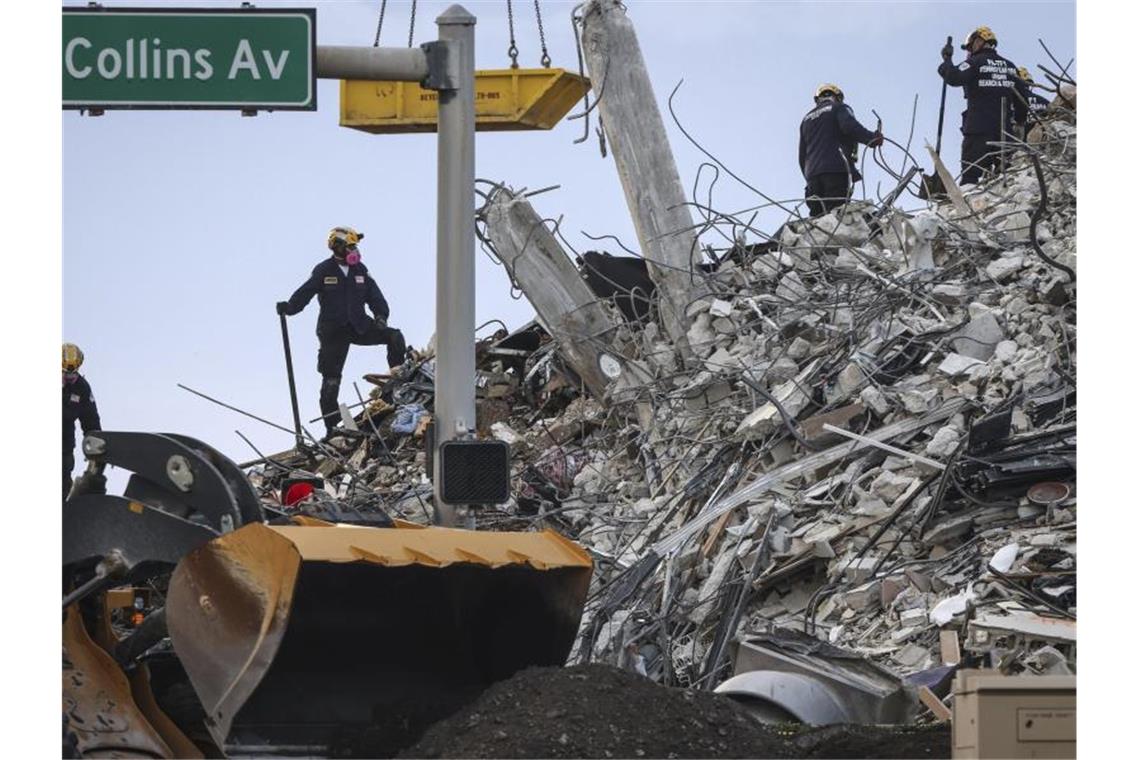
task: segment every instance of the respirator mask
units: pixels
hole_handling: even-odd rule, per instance
[[[362,257],[356,245],[349,245],[337,248],[339,249],[335,252],[339,255],[336,257],[343,260],[345,264],[352,266],[360,263]]]

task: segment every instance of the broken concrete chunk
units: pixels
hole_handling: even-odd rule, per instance
[[[711,326],[711,321],[707,313],[701,313],[696,318],[688,330],[687,337],[690,346],[696,354],[703,356],[707,355],[716,348],[713,344],[717,336]]]
[[[715,332],[719,335],[735,335],[739,328],[730,319],[719,317],[713,320],[712,325]]]
[[[783,299],[792,305],[809,298],[809,292],[797,273],[794,271],[790,271],[781,279],[775,292],[776,296]]]
[[[961,437],[961,432],[951,424],[943,426],[926,445],[925,450],[926,455],[936,459],[944,459],[952,455],[957,448]]]
[[[948,376],[955,377],[965,374],[970,370],[984,363],[975,358],[961,354],[955,353],[949,353],[938,366],[938,371]]]
[[[772,393],[773,398],[779,401],[785,412],[794,419],[810,400],[804,383],[819,364],[819,359],[810,363],[799,376],[777,387]],[[768,434],[783,422],[782,416],[776,406],[770,402],[766,402],[743,419],[735,431],[735,435],[748,439],[759,437]]]
[[[886,415],[890,410],[890,405],[885,395],[876,387],[872,385],[869,385],[860,392],[860,398],[863,403],[881,417]]]
[[[899,399],[906,410],[912,414],[925,414],[931,407],[933,401],[938,397],[939,393],[937,389],[929,389],[925,390],[909,389],[900,394]]]
[[[829,399],[833,404],[846,400],[862,385],[866,378],[865,374],[855,362],[849,362],[839,374]]]
[[[843,272],[854,272],[863,264],[856,252],[847,247],[839,248],[837,256],[832,265],[834,269]]]
[[[763,375],[764,381],[770,384],[776,384],[785,382],[796,376],[799,369],[798,364],[793,360],[785,356],[777,359],[767,368]]]
[[[719,299],[714,299],[708,309],[709,314],[714,317],[727,317],[733,312],[733,307],[730,302]]]
[[[1014,359],[1019,347],[1015,341],[1007,340],[1003,340],[998,343],[995,349],[994,356],[1000,361],[1008,364]]]
[[[933,288],[931,292],[934,299],[942,303],[953,305],[959,304],[965,302],[968,297],[968,289],[961,283],[944,283]]]
[[[892,502],[896,499],[914,483],[914,478],[897,475],[888,471],[884,471],[871,482],[870,491],[888,503]]]
[[[1024,260],[1020,254],[1009,256],[1003,256],[991,262],[986,266],[985,270],[988,275],[996,281],[1000,283],[1009,280],[1018,272],[1023,268]]]
[[[923,536],[923,540],[931,544],[941,544],[951,539],[964,535],[972,530],[974,523],[974,517],[970,514],[948,517],[929,529]]]
[[[792,342],[789,347],[786,355],[794,360],[799,360],[805,358],[810,352],[812,345],[806,340],[801,337],[797,336]]]
[[[1027,241],[1029,238],[1030,218],[1028,214],[1022,210],[1005,218],[1001,224],[1000,229],[1006,233],[1008,238],[1013,241]]]
[[[715,374],[721,374],[739,368],[739,364],[736,358],[726,349],[722,347],[717,349],[703,362],[709,371]]]
[[[858,611],[866,610],[877,606],[880,602],[880,584],[877,580],[857,587],[842,595],[843,604],[850,609]]]
[[[982,361],[986,361],[993,355],[996,345],[1005,338],[1005,332],[991,311],[972,318],[963,328],[955,333],[953,338],[949,342],[955,352]]]

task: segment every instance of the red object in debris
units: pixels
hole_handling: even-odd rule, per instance
[[[315,491],[312,483],[302,482],[291,484],[286,491],[282,500],[285,506],[292,506],[311,495]]]

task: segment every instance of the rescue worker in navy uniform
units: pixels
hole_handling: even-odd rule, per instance
[[[348,227],[335,227],[329,232],[328,245],[333,254],[314,268],[309,279],[296,290],[288,301],[277,302],[277,314],[292,315],[300,313],[315,295],[320,307],[316,330],[319,341],[317,367],[322,379],[320,406],[329,438],[333,435],[338,417],[338,398],[342,372],[351,344],[372,346],[386,344],[388,365],[394,368],[403,364],[407,352],[404,337],[398,329],[388,327],[389,307],[381,291],[363,263],[357,245],[364,235]],[[369,318],[364,309],[366,304],[374,315]]]
[[[63,423],[63,497],[65,501],[72,487],[72,473],[75,463],[74,453],[75,443],[75,422],[79,421],[84,435],[100,430],[101,426],[99,415],[89,383],[78,371],[84,360],[83,352],[75,344],[64,343],[62,349]]]
[[[1039,95],[1033,91],[1034,81],[1029,71],[1026,67],[1018,67],[1017,72],[1018,76],[1025,84],[1029,92],[1028,105],[1028,110],[1032,119],[1040,120],[1045,114],[1050,104],[1049,100]]]
[[[988,26],[978,26],[961,47],[969,52],[967,59],[957,66],[952,62],[953,48],[948,44],[943,47],[941,53],[943,60],[937,71],[949,86],[963,87],[967,103],[962,122],[961,183],[976,184],[981,178],[983,171],[997,172],[1001,164],[1001,152],[986,143],[1002,140],[1003,118],[1007,133],[1016,134],[1015,125],[1024,126],[1030,91],[1017,74],[1017,66],[996,52],[997,38]]]
[[[800,125],[799,164],[806,182],[805,196],[812,219],[848,202],[854,183],[862,178],[857,167],[859,142],[873,148],[883,142],[882,133],[867,129],[859,123],[850,107],[844,103],[844,94],[836,84],[822,84],[815,93],[815,107],[805,115]]]

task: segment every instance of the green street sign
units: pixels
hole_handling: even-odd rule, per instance
[[[316,110],[316,9],[196,9],[64,7],[63,12],[63,108],[68,109],[179,109]]]

